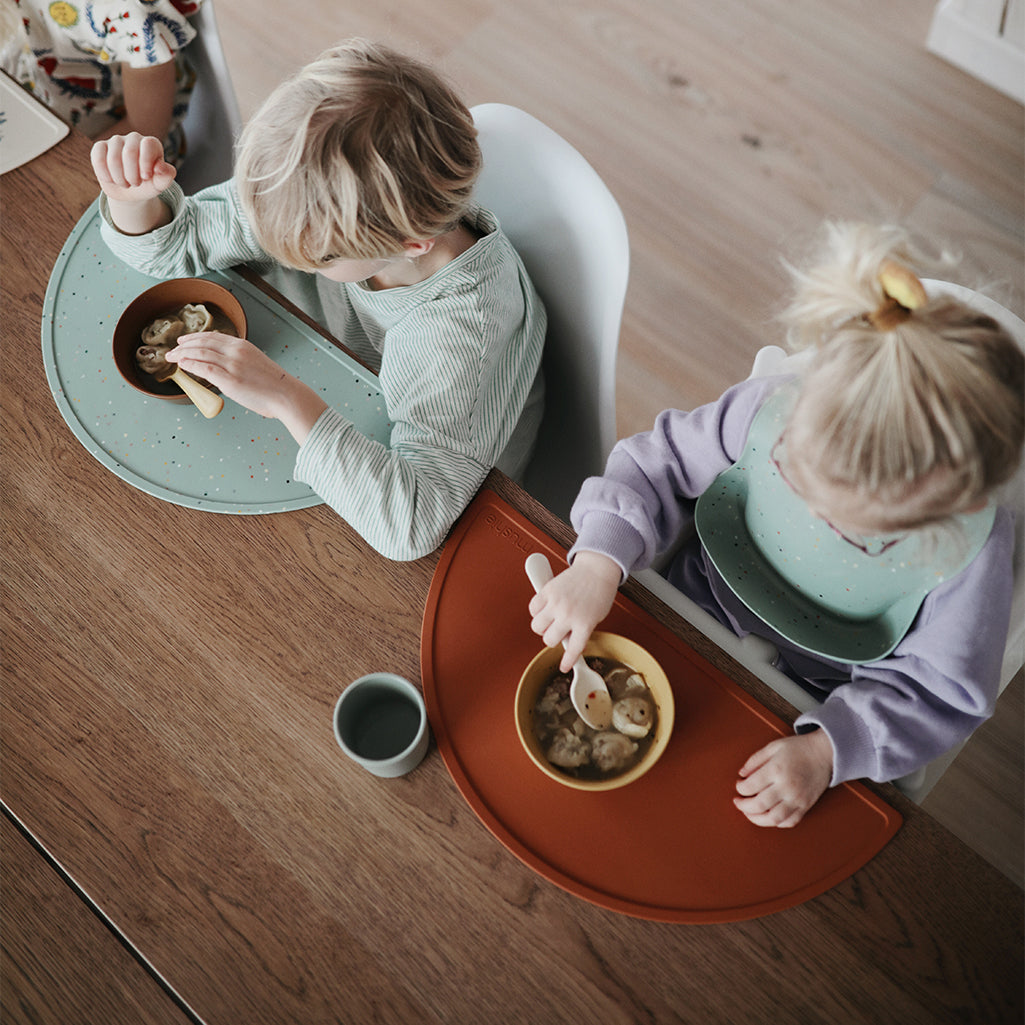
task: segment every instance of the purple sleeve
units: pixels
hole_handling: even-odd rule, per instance
[[[885,782],[913,772],[966,739],[993,712],[1009,623],[1013,578],[1014,517],[1006,510],[1000,509],[988,540],[976,558],[958,575],[929,593],[910,630],[888,658],[853,668],[851,681],[836,687],[822,706],[797,718],[795,728],[802,731],[817,725],[827,732],[834,747],[834,772],[831,784],[862,777]]]
[[[786,379],[776,378],[750,379],[731,388],[718,400],[688,413],[672,409],[659,415],[653,430],[619,441],[609,456],[604,476],[586,479],[570,513],[578,537],[569,554],[570,561],[580,549],[605,554],[619,565],[624,576],[648,566],[658,553],[673,543],[690,515],[685,501],[700,496],[721,472],[733,464],[743,450],[751,423],[763,400]]]

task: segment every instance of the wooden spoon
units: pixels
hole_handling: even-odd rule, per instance
[[[160,383],[170,380],[177,384],[206,418],[213,418],[223,410],[224,398],[189,375],[176,364],[168,362],[164,356],[164,351],[158,347],[142,346],[137,351],[136,358],[140,369],[151,375]]]

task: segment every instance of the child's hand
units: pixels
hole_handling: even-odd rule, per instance
[[[541,636],[547,646],[554,647],[564,642],[566,646],[559,668],[568,673],[583,650],[594,629],[610,612],[621,578],[620,568],[612,559],[594,552],[581,551],[575,557],[571,566],[553,579],[530,601],[529,610],[533,618],[530,628]]]
[[[741,796],[734,799],[734,804],[756,825],[786,828],[795,826],[826,790],[832,777],[833,763],[832,745],[824,729],[817,730],[773,741],[751,756],[741,769],[736,789]]]
[[[162,143],[156,138],[134,132],[96,142],[91,149],[91,163],[98,182],[109,200],[120,203],[145,202],[154,199],[175,180],[176,169],[164,161]]]
[[[217,332],[204,332],[180,336],[177,347],[166,353],[167,360],[178,365],[186,372],[205,379],[219,388],[225,395],[259,415],[280,419],[300,444],[327,405],[315,392],[283,369],[249,341]]]

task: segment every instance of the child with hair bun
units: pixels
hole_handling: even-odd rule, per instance
[[[595,626],[608,614],[621,581],[671,546],[696,510],[699,537],[676,554],[667,572],[668,580],[741,636],[755,632],[778,645],[783,668],[823,702],[795,722],[795,735],[772,741],[740,766],[735,804],[755,825],[794,827],[828,787],[849,779],[891,780],[911,773],[965,739],[993,711],[1009,620],[1013,576],[1014,516],[992,500],[996,489],[1015,473],[1022,455],[1025,382],[1022,350],[1000,324],[952,298],[928,295],[910,266],[915,259],[902,231],[848,224],[829,225],[824,250],[808,270],[793,270],[795,293],[785,316],[793,349],[811,348],[810,362],[800,375],[754,378],[730,388],[718,401],[688,413],[672,410],[659,415],[653,431],[621,441],[610,455],[604,476],[586,480],[570,514],[577,534],[567,568],[531,600],[532,627],[551,647],[565,641],[564,670],[577,658]],[[843,622],[846,636],[825,634],[812,646],[787,616],[803,607]],[[901,611],[893,637],[881,645],[871,635],[867,597]],[[785,599],[766,601],[738,566],[738,544]],[[869,638],[876,647],[863,659],[850,657]],[[747,503],[740,515],[733,496],[742,493]]]
[[[308,484],[377,550],[392,559],[415,559],[434,551],[495,464],[514,477],[522,473],[531,452],[542,412],[543,386],[539,369],[546,328],[546,314],[518,256],[493,215],[472,200],[482,160],[470,111],[432,69],[382,46],[354,39],[328,51],[276,89],[241,133],[233,180],[185,198],[155,139],[132,134],[94,145],[91,162],[102,189],[103,236],[114,253],[143,272],[169,279],[245,263],[273,281],[285,294],[326,326],[378,374],[392,426],[389,446],[369,440],[312,388],[286,373],[251,342],[213,332],[182,336],[167,358],[258,414],[279,418],[300,445],[294,477]]]

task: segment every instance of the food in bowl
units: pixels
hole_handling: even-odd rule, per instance
[[[592,792],[610,790],[631,784],[651,770],[666,750],[674,725],[674,701],[672,687],[661,665],[644,647],[621,635],[595,630],[585,648],[584,657],[591,666],[617,671],[610,686],[618,702],[640,696],[644,700],[620,705],[616,718],[621,728],[587,732],[586,726],[574,728],[575,710],[564,706],[557,711],[568,718],[559,728],[567,728],[574,739],[561,735],[567,752],[587,748],[587,759],[578,765],[560,766],[547,757],[552,745],[544,747],[537,731],[545,732],[540,720],[535,730],[536,709],[549,687],[561,677],[568,684],[569,678],[558,672],[563,648],[546,648],[539,652],[524,669],[515,696],[515,727],[527,757],[542,774],[568,788]],[[555,709],[561,702],[560,687],[548,697]],[[642,679],[647,695],[637,689],[637,681],[626,682],[636,675]],[[598,764],[593,763],[593,753],[597,745]],[[557,760],[575,760],[571,752],[566,758]],[[541,721],[549,714],[541,712]],[[569,703],[568,689],[564,701]]]
[[[596,730],[585,724],[574,708],[569,695],[572,674],[556,671],[540,693],[533,709],[532,726],[540,747],[550,763],[568,774],[580,779],[605,779],[623,772],[637,764],[651,746],[657,721],[657,710],[654,698],[643,677],[631,667],[617,660],[592,656],[585,659],[588,665],[603,677],[613,702],[613,721],[607,729]]]
[[[179,315],[186,307],[204,307],[212,320],[209,329],[223,331],[243,338],[247,336],[248,329],[245,311],[236,296],[227,288],[206,278],[178,278],[160,282],[143,291],[124,308],[114,329],[112,341],[112,353],[116,367],[127,384],[146,395],[174,402],[190,402],[188,398],[173,380],[161,381],[153,374],[142,370],[137,361],[137,349],[153,340],[167,346],[177,328],[171,323],[169,334],[151,333],[143,340],[143,331],[153,331],[154,322],[181,319]],[[200,313],[201,320],[189,323],[205,323],[205,317]],[[178,334],[187,333],[184,328]]]
[[[215,306],[188,303],[179,310],[158,317],[145,326],[140,337],[142,344],[136,350],[135,359],[140,370],[152,376],[159,382],[166,381],[173,373],[176,366],[167,361],[166,356],[169,351],[177,346],[178,338],[185,334],[215,331],[238,338],[238,334],[232,321]],[[204,379],[195,375],[191,375],[210,389],[215,387]]]

